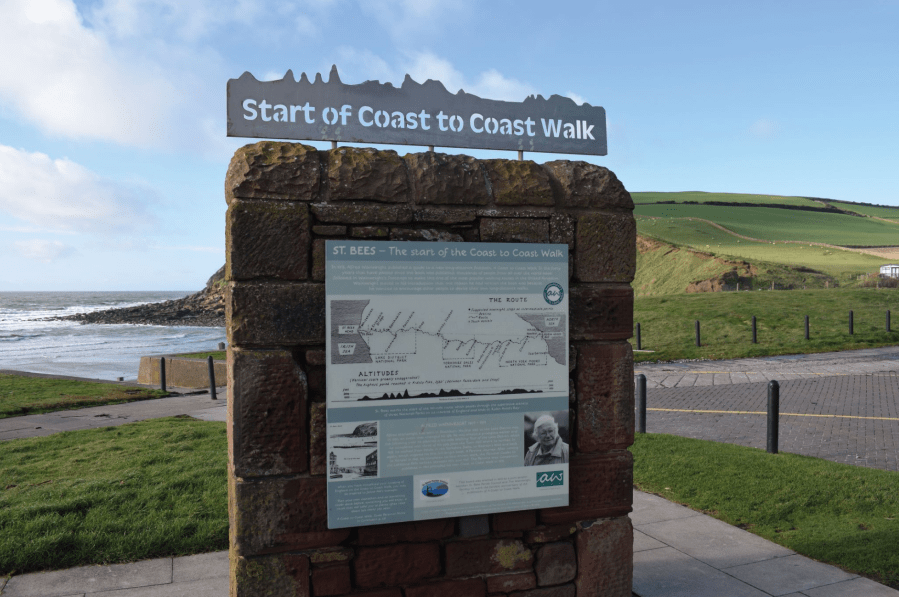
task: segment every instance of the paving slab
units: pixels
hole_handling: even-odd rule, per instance
[[[768,597],[768,594],[670,547],[638,552],[634,554],[634,575],[633,592],[642,597]]]
[[[94,593],[89,593],[84,597],[227,597],[229,593],[229,578],[226,576],[181,583],[168,584]]]
[[[172,582],[172,558],[164,558],[137,562],[130,564],[118,564],[107,566],[87,566],[58,571],[35,573],[12,577],[4,588],[3,597],[66,597],[118,589],[140,587],[163,584]]]
[[[807,592],[807,590],[856,578],[858,575],[851,574],[832,566],[815,561],[800,555],[792,555],[784,557],[725,569],[728,574],[773,596],[781,596],[796,592]]]
[[[229,551],[221,551],[176,558],[173,561],[173,582],[178,583],[223,577],[227,578],[229,574]]]
[[[899,591],[890,588],[865,578],[859,577],[845,581],[810,589],[803,591],[803,594],[808,597],[897,597]]]
[[[664,543],[645,534],[635,528],[633,531],[633,551],[635,552],[666,547]]]
[[[719,520],[706,516],[698,516],[658,522],[637,527],[642,532],[655,539],[713,567],[720,569],[792,555],[793,551]]]
[[[632,522],[635,526],[648,524],[663,521],[699,516],[699,513],[678,504],[673,503],[661,497],[634,490],[632,511],[630,515]]]

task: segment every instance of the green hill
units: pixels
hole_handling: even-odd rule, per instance
[[[637,274],[633,285],[638,296],[644,296],[713,290],[742,281],[742,287],[753,287],[811,288],[858,285],[860,276],[873,274],[885,263],[899,261],[899,251],[881,250],[879,256],[838,247],[879,246],[899,246],[899,225],[872,218],[890,214],[893,208],[796,197],[689,192],[685,193],[633,193],[638,232],[643,238],[639,243]],[[852,208],[858,213],[867,211],[866,217],[845,214]]]

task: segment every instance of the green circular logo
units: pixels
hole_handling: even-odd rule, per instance
[[[564,292],[561,285],[557,283],[550,283],[545,288],[543,292],[544,297],[547,303],[551,305],[557,305],[563,300]]]

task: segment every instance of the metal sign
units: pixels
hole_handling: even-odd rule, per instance
[[[596,155],[607,155],[605,108],[585,104],[579,106],[570,98],[554,95],[547,99],[540,96],[530,96],[520,103],[486,99],[462,91],[452,95],[439,81],[429,80],[420,85],[407,75],[399,89],[388,82],[369,81],[356,85],[342,84],[334,65],[326,84],[319,73],[311,83],[304,72],[297,82],[290,70],[280,81],[259,82],[249,71],[227,83],[227,136],[345,142],[513,150],[533,152]]]

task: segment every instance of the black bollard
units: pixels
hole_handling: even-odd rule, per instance
[[[773,379],[768,385],[767,435],[767,453],[778,454],[779,418],[779,383]]]
[[[805,340],[809,340],[810,338],[809,316],[807,314],[805,317]]]
[[[163,392],[167,391],[166,377],[166,373],[165,358],[161,356],[160,361],[160,385]]]
[[[854,312],[850,309],[849,316],[849,333],[850,335],[854,335]]]
[[[215,376],[214,369],[213,358],[210,354],[207,358],[209,379],[211,399],[213,400],[217,400],[216,389]]]
[[[218,350],[222,351],[226,349],[226,344],[223,342],[219,342],[218,345]]]
[[[637,412],[636,429],[636,433],[646,433],[646,377],[643,373],[636,376],[636,414]]]
[[[697,347],[701,347],[700,330],[700,324],[699,320],[695,320],[695,343]]]
[[[891,328],[890,315],[891,314],[890,310],[886,310],[886,323],[885,327],[887,332],[891,332]]]
[[[636,346],[637,350],[642,350],[641,327],[640,323],[636,323]]]
[[[752,316],[752,342],[753,344],[757,344],[757,325],[756,316]]]

